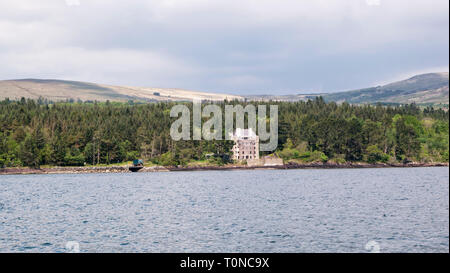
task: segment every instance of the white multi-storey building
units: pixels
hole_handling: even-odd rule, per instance
[[[259,138],[256,134],[251,128],[245,129],[237,128],[235,132],[232,136],[232,139],[235,143],[232,150],[233,152],[233,159],[236,160],[259,159]]]

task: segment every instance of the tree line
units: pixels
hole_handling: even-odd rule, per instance
[[[23,99],[18,101],[4,100],[0,102],[0,167],[15,167],[26,166],[37,168],[42,165],[63,166],[76,166],[120,163],[139,158],[160,165],[183,165],[198,161],[207,161],[212,164],[225,164],[230,162],[230,152],[233,145],[232,141],[173,141],[170,136],[170,127],[175,118],[170,118],[170,109],[177,103],[171,102],[148,103],[88,102],[63,102],[51,103],[41,100]],[[275,153],[286,161],[293,160],[305,162],[321,161],[348,162],[405,162],[410,161],[433,162],[448,162],[449,140],[449,112],[441,109],[421,108],[414,104],[399,106],[359,105],[327,103],[320,97],[313,100],[294,102],[251,102],[229,101],[217,103],[223,109],[225,104],[277,104],[279,109],[279,144]],[[192,109],[192,103],[184,103]]]

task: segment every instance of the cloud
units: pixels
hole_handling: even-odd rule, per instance
[[[85,1],[24,0],[20,1],[1,1],[0,6],[0,60],[3,65],[0,69],[0,78],[48,77],[95,81],[105,83],[185,88],[201,90],[241,93],[276,92],[290,93],[305,90],[333,91],[361,87],[415,71],[448,66],[449,30],[448,1],[442,0],[421,1],[394,0],[390,1],[368,0],[322,0],[310,1],[288,0],[273,1],[269,0],[183,0],[121,1],[99,0]]]
[[[120,79],[125,76],[128,80],[129,85],[136,85],[148,83],[161,87],[170,87],[167,83],[170,79],[172,75],[177,75],[180,79],[188,77],[197,73],[194,68],[161,53],[148,51],[138,51],[126,49],[92,50],[73,47],[66,47],[62,48],[51,48],[43,50],[38,50],[30,52],[17,52],[6,54],[0,54],[0,63],[10,63],[9,67],[0,68],[0,73],[7,73],[7,70],[21,71],[23,77],[61,78],[68,79],[94,81],[100,81],[107,84],[118,84],[123,83]]]
[[[381,3],[381,1],[379,0],[366,0],[366,4],[369,6],[379,6]]]
[[[80,1],[78,0],[65,0],[66,4],[69,6],[78,6],[80,5]]]

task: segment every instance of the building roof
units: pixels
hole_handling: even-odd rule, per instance
[[[256,134],[253,130],[252,128],[246,129],[240,128],[236,128],[236,130],[233,136],[233,138],[241,138],[245,137],[252,138],[256,138],[257,135]]]

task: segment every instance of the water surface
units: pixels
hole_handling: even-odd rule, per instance
[[[81,252],[367,252],[364,245],[372,240],[379,244],[381,252],[449,252],[449,182],[448,167],[434,168],[345,169],[325,170],[263,170],[177,172],[161,173],[88,174],[22,175],[0,176],[0,252],[66,252],[66,242],[77,241]]]

